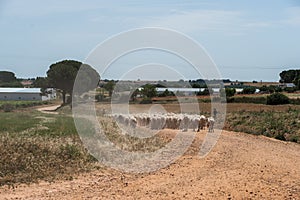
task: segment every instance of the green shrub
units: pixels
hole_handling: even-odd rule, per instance
[[[205,95],[210,95],[210,92],[208,88],[206,88],[202,91],[200,91],[196,93],[197,96],[201,96],[202,95],[207,96]],[[211,93],[212,95],[212,90]]]
[[[298,143],[296,142],[300,141],[299,138],[299,136],[295,135],[291,137],[290,140],[292,142]]]
[[[252,87],[245,87],[241,93],[244,94],[254,94],[256,90],[256,87],[250,86]]]
[[[277,134],[275,137],[275,139],[282,140],[282,141],[286,141],[286,139],[284,135],[285,134]]]
[[[294,87],[288,87],[284,88],[284,91],[289,93],[293,93],[296,92],[296,88]]]
[[[152,104],[152,100],[148,98],[143,99],[140,103],[141,104]]]
[[[4,112],[12,112],[15,108],[15,106],[14,105],[9,103],[6,103],[2,105],[1,108]]]
[[[227,102],[230,103],[249,103],[262,104],[266,104],[266,97],[262,96],[254,97],[249,97],[251,96],[247,97],[243,96],[244,97],[232,97],[227,99]]]
[[[291,99],[289,100],[291,104],[300,105],[300,98],[296,98],[298,99]]]
[[[235,95],[236,91],[236,89],[234,88],[225,88],[226,97],[229,98],[227,97],[231,97]]]
[[[270,95],[267,97],[267,103],[265,104],[270,105],[276,105],[285,104],[289,104],[290,102],[289,98],[283,94],[279,93],[275,93]]]

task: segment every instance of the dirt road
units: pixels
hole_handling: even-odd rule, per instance
[[[198,150],[204,135],[204,132],[198,134],[195,141],[185,155],[173,164],[168,167],[152,173],[135,175],[133,174],[124,174],[120,172],[108,169],[96,170],[87,174],[83,174],[71,181],[58,181],[54,183],[49,183],[43,182],[38,184],[24,185],[20,185],[13,189],[6,187],[0,188],[0,199],[118,199],[300,199],[300,145],[298,144],[279,141],[259,136],[224,131],[213,151],[206,157],[202,159],[197,156]],[[172,134],[172,131],[167,130],[168,134]]]

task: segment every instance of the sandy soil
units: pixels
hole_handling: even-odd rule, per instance
[[[300,199],[300,144],[279,141],[261,136],[255,136],[242,133],[223,131],[223,132],[217,144],[213,150],[207,157],[200,159],[197,154],[200,145],[205,134],[204,132],[198,133],[194,142],[184,156],[168,167],[152,173],[142,174],[126,174],[109,169],[96,170],[86,174],[82,174],[72,181],[58,181],[54,183],[40,182],[42,183],[27,185],[18,185],[14,188],[10,188],[6,186],[0,188],[0,199],[118,199]],[[166,130],[166,134],[172,135],[174,131]]]
[[[62,105],[53,105],[51,106],[45,106],[39,107],[35,110],[37,110],[43,113],[50,114],[57,114],[59,113],[54,110],[56,110]]]

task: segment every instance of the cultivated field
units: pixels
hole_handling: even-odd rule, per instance
[[[300,129],[300,106],[293,105],[271,106],[256,104],[233,104],[227,104],[227,118],[224,129],[237,131],[238,132],[223,131],[213,151],[206,157],[201,159],[198,155],[199,148],[207,132],[206,130],[198,132],[193,143],[184,156],[166,168],[151,173],[137,174],[124,173],[110,169],[96,162],[94,158],[88,155],[77,134],[68,107],[55,114],[51,113],[42,113],[33,109],[29,108],[7,113],[0,113],[0,147],[1,151],[0,164],[0,199],[164,199],[300,199],[300,147],[299,143]],[[162,147],[175,136],[176,131],[168,129],[163,130],[150,139],[138,139],[118,134],[111,120],[100,116],[100,123],[106,124],[105,134],[121,148],[133,151],[143,150],[154,151]],[[135,113],[148,112],[152,105],[146,105],[132,104],[129,111]],[[177,103],[161,104],[169,112],[180,113],[180,107]],[[202,114],[209,116],[211,111],[210,103],[200,103],[199,106]],[[97,110],[102,114],[103,109],[108,113],[110,109],[110,104],[97,104]],[[283,139],[294,142],[280,141]],[[87,129],[90,125],[86,121]],[[281,140],[277,140],[269,137],[274,137]],[[253,133],[248,134],[242,132]]]

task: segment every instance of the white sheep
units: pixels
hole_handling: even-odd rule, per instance
[[[198,127],[200,121],[200,117],[199,117],[195,115],[196,116],[192,116],[190,120],[189,127],[191,129],[194,131],[196,131],[196,130]]]
[[[109,115],[115,118],[117,122],[129,127],[134,128],[137,126],[143,127],[147,127],[153,130],[160,130],[165,128],[172,129],[181,129],[186,132],[189,128],[195,131],[198,127],[198,131],[204,129],[208,123],[208,119],[203,115],[199,116],[197,115],[183,114],[165,113],[167,114],[161,113],[151,114],[141,113],[136,114],[115,114]],[[211,129],[208,131],[213,131],[214,120],[210,118]]]

